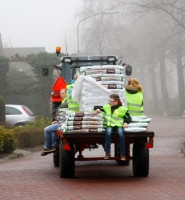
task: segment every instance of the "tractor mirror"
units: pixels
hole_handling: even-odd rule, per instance
[[[44,76],[48,76],[49,74],[49,69],[46,65],[46,67],[43,67],[42,70],[42,75]]]
[[[132,66],[130,65],[126,65],[126,67],[125,72],[127,76],[130,76],[132,73]]]

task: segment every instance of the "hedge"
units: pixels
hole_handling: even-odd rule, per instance
[[[3,153],[12,153],[16,148],[17,140],[15,131],[11,129],[7,128],[3,127],[5,126],[0,126],[0,152]]]
[[[17,148],[31,148],[39,146],[44,145],[44,127],[51,123],[51,120],[47,118],[39,118],[33,123],[29,123],[25,126],[21,127],[10,127],[0,126],[0,153],[11,153]]]
[[[20,129],[16,131],[17,143],[17,148],[32,148],[37,146],[45,144],[44,143],[44,137],[43,128],[26,128],[22,127],[22,130],[20,127]]]

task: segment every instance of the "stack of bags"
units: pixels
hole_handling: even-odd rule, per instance
[[[111,96],[111,91],[110,91],[104,87],[93,78],[89,76],[80,75],[76,81],[74,85],[73,92],[73,96],[77,102],[78,102],[80,107],[80,111],[84,111],[84,112],[88,111],[92,111],[94,110],[94,106],[103,106],[103,105],[108,103],[109,99],[110,94]]]
[[[147,116],[132,116],[132,121],[129,125],[128,123],[128,128],[125,128],[125,132],[138,132],[147,131],[149,123],[151,120],[151,118],[147,118]]]
[[[79,133],[77,132],[84,133],[103,132],[105,129],[104,125],[104,121],[103,114],[94,112],[95,111],[89,112],[78,112],[76,113],[68,111],[70,110],[61,109],[59,112],[59,130],[63,130],[63,132],[65,132],[69,133],[74,132]]]
[[[114,93],[119,95],[123,105],[125,106],[126,104],[125,97],[124,78],[124,67],[120,65],[104,65],[100,66],[91,66],[81,67],[80,70],[80,74],[90,77],[91,77],[99,84],[105,88],[110,92],[108,97],[104,95],[99,94],[104,97],[103,99],[104,101],[103,102],[99,101],[99,105],[103,105],[107,103],[109,99],[110,93]],[[97,94],[95,90],[94,92],[97,98]]]
[[[119,65],[103,65],[101,66],[92,66],[80,67],[80,75],[76,81],[73,88],[72,95],[79,104],[81,112],[75,113],[65,109],[59,110],[58,122],[59,124],[59,130],[66,132],[101,132],[105,130],[104,122],[104,118],[103,114],[94,114],[94,106],[103,106],[109,102],[109,96],[112,94],[118,94],[122,102],[123,106],[126,106],[126,98],[124,84],[124,67]],[[137,132],[146,131],[151,118],[147,118],[146,116],[135,116],[137,117],[132,117],[132,121],[125,130],[127,132]]]

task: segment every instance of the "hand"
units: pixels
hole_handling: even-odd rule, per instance
[[[52,124],[58,123],[57,122],[57,121],[53,121]]]
[[[128,128],[128,124],[126,123],[124,123],[123,127],[126,128]]]

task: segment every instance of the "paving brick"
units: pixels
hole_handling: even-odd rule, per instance
[[[61,179],[59,176],[59,169],[53,166],[52,158],[51,154],[44,157],[40,157],[40,152],[35,152],[19,158],[17,159],[5,161],[0,163],[0,200],[54,200],[114,200],[121,200],[125,199],[132,200],[155,200],[185,200],[185,157],[179,151],[180,147],[178,137],[183,138],[181,130],[185,125],[185,121],[181,120],[174,121],[179,124],[179,129],[168,129],[167,125],[162,127],[162,123],[157,118],[152,125],[156,130],[156,136],[155,140],[156,146],[151,150],[150,163],[150,172],[148,177],[143,178],[133,177],[132,168],[132,161],[129,166],[119,166],[113,161],[76,162],[76,177],[73,179]],[[159,119],[164,122],[173,123],[173,120]],[[176,137],[173,144],[171,137],[175,137],[176,133]],[[167,144],[168,138],[170,142],[168,146]],[[163,153],[162,150],[164,145],[165,150]],[[164,142],[161,144],[161,139]],[[170,148],[174,145],[174,148]]]

